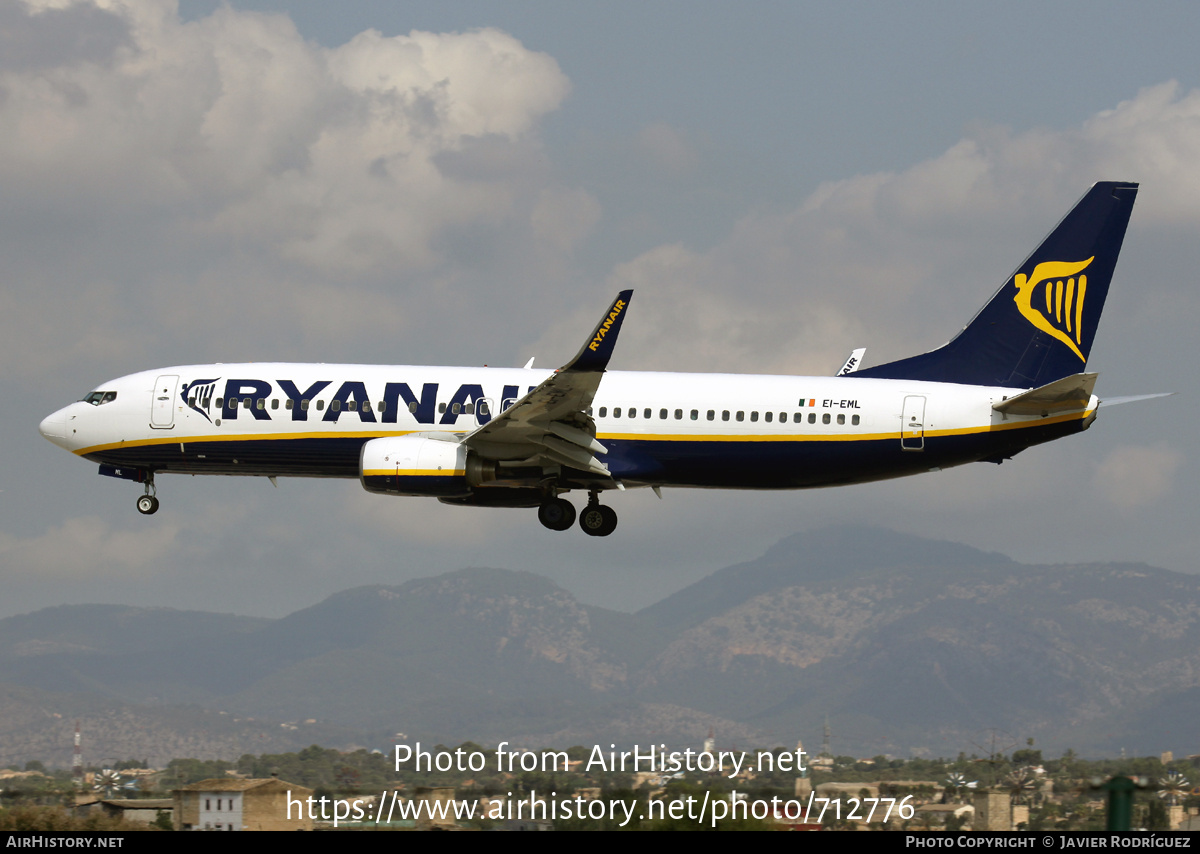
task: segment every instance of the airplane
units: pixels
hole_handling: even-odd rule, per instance
[[[930,352],[864,369],[859,347],[834,377],[608,371],[607,367],[631,302],[632,290],[619,293],[574,358],[555,371],[524,368],[390,366],[258,363],[165,367],[109,381],[41,421],[40,433],[55,444],[99,465],[100,474],[143,484],[136,508],[145,515],[158,511],[157,473],[291,477],[355,478],[372,494],[431,497],[461,506],[536,508],[541,525],[560,532],[575,524],[576,507],[562,495],[578,489],[588,495],[578,523],[588,536],[610,536],[618,516],[599,495],[631,488],[685,487],[772,490],[826,487],[900,477],[980,461],[1002,463],[1026,448],[1089,429],[1100,407],[1159,395],[1100,400],[1093,392],[1097,374],[1084,371],[1137,192],[1136,182],[1097,182],[954,339]]]

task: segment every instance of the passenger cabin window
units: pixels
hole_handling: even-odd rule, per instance
[[[856,426],[860,424],[860,416],[856,414],[852,416],[852,422],[851,420],[852,425]]]
[[[816,413],[809,412],[808,417],[808,424],[816,424]]]
[[[737,411],[735,417],[736,421],[740,422],[744,421],[744,411]]]
[[[676,409],[674,412],[674,418],[677,420],[682,420],[683,416],[683,413],[682,409]]]
[[[408,406],[409,412],[415,414],[418,409],[418,401],[412,401]]]
[[[338,412],[341,408],[341,401],[336,399],[330,402],[330,407],[331,411]],[[318,404],[318,408],[320,408],[320,404]]]
[[[290,398],[285,402],[285,410],[292,410],[294,407],[295,401]]]
[[[668,418],[668,410],[664,408],[661,409],[659,414],[660,420],[664,420]]]
[[[645,408],[643,411],[643,417],[647,419],[652,418],[652,410],[649,408]]]
[[[621,418],[622,408],[617,407],[613,409],[613,418]]]
[[[764,413],[764,420],[769,423],[773,421],[773,413],[768,411]]]
[[[628,410],[628,417],[631,419],[635,419],[637,416],[637,411],[636,407],[630,407]]]
[[[256,402],[256,408],[259,410],[264,410],[266,401],[260,398]]]
[[[279,407],[279,399],[272,399],[271,404],[271,409],[276,411]]]
[[[599,412],[599,417],[603,418],[607,416],[607,407],[600,407]]]
[[[837,414],[837,422],[840,426],[845,424],[845,414]]]
[[[707,421],[713,421],[715,416],[715,410],[708,410],[706,414]]]
[[[828,424],[832,421],[829,413],[824,413],[822,416],[822,424]]]
[[[316,407],[317,411],[322,411],[325,405],[323,400],[316,400]]]
[[[757,422],[760,414],[756,411],[752,411],[750,418],[751,422]]]
[[[693,409],[690,413],[690,419],[694,421],[698,419],[698,415],[699,415],[698,411]]]
[[[794,423],[801,423],[803,420],[803,413],[795,412],[793,418]],[[785,420],[784,419],[781,415],[781,420]]]
[[[729,421],[730,416],[730,412],[728,410],[724,410],[721,417],[723,421]]]

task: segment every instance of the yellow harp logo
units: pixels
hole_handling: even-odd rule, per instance
[[[1021,314],[1037,328],[1067,345],[1082,361],[1087,362],[1078,346],[1082,341],[1082,315],[1088,277],[1077,274],[1086,269],[1094,259],[1094,256],[1080,262],[1051,261],[1039,263],[1028,277],[1024,274],[1018,274],[1013,278],[1017,291],[1014,300]],[[1040,310],[1044,294],[1045,314]]]

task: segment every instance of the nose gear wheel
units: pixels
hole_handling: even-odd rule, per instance
[[[154,482],[154,475],[152,471],[147,474],[144,487],[145,493],[137,499],[136,505],[138,512],[144,515],[153,515],[159,508],[159,501],[156,496],[156,488]]]

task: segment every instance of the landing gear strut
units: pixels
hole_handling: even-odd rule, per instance
[[[610,507],[599,504],[597,493],[594,491],[589,493],[589,499],[586,507],[579,515],[579,523],[582,530],[590,536],[604,537],[610,535],[617,526],[617,514]]]
[[[156,496],[156,488],[154,482],[153,472],[149,472],[145,484],[145,494],[137,499],[136,505],[139,512],[144,515],[153,515],[159,508],[159,501]]]
[[[573,524],[576,518],[576,512],[574,506],[565,499],[555,497],[546,499],[540,506],[538,512],[539,521],[546,527],[552,530],[561,531],[569,529]]]

